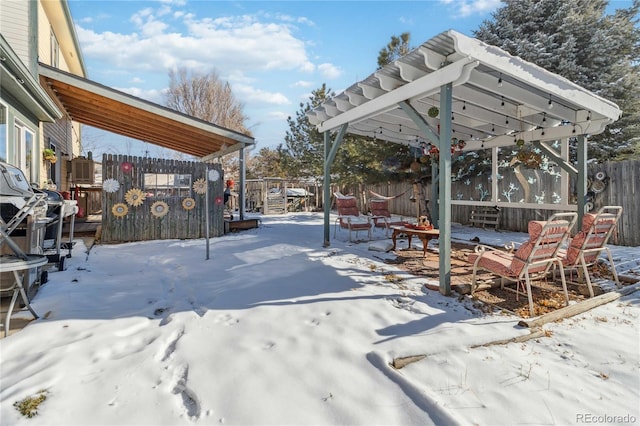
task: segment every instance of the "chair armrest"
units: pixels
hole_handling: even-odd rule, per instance
[[[507,253],[511,253],[510,254],[516,251],[519,246],[523,244],[521,243],[513,242],[513,241],[504,245],[505,250],[507,250]]]
[[[493,251],[498,251],[502,252],[502,250],[491,246],[480,244],[479,244],[475,246],[474,251],[476,253],[482,256],[483,253]]]

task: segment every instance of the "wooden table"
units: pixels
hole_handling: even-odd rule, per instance
[[[408,243],[409,249],[411,246],[411,241],[413,236],[417,236],[422,242],[423,246],[423,251],[425,258],[429,240],[439,238],[439,229],[426,230],[422,230],[410,228],[399,226],[392,226],[391,228],[393,231],[392,236],[393,246],[393,250],[397,249],[396,248],[396,240],[398,235],[403,234],[407,235],[408,239]]]

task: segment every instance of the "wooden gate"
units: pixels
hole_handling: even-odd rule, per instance
[[[101,242],[106,243],[116,243],[134,241],[165,239],[185,239],[204,238],[206,234],[206,223],[205,192],[209,195],[209,236],[214,237],[224,235],[223,217],[224,211],[223,197],[224,177],[220,165],[195,162],[146,158],[104,154],[102,162],[103,171],[102,212],[102,231]]]

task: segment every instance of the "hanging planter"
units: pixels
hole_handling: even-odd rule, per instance
[[[542,156],[535,152],[528,150],[520,150],[516,156],[517,160],[521,162],[525,167],[533,169],[537,169],[541,167],[542,161]]]
[[[525,142],[523,139],[519,139],[516,141],[516,145],[519,147],[520,147],[524,146]]]
[[[436,118],[439,114],[439,108],[438,108],[434,106],[434,107],[429,108],[428,113],[427,111],[428,116],[432,118]]]
[[[43,157],[44,161],[51,163],[56,163],[57,159],[54,149],[47,148],[43,150]]]

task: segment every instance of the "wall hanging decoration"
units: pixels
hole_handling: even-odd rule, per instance
[[[108,193],[113,193],[117,191],[120,187],[120,185],[118,181],[114,179],[110,178],[104,180],[102,186],[104,191]]]
[[[217,170],[213,169],[208,171],[208,178],[209,180],[214,182],[219,180],[220,178],[220,174]]]
[[[437,107],[433,106],[434,107],[429,108],[427,113],[429,117],[434,118],[436,118],[439,114],[439,110]]]
[[[135,206],[139,206],[143,204],[145,197],[144,193],[139,189],[137,188],[133,188],[128,191],[125,195],[125,199],[128,204],[135,207]]]
[[[159,218],[165,216],[168,212],[169,211],[169,207],[167,203],[163,201],[157,201],[153,203],[151,207],[151,211],[152,215]]]
[[[223,198],[221,197],[216,197],[215,202],[216,205],[219,205],[223,203]]]
[[[198,178],[193,184],[193,188],[196,193],[202,195],[206,193],[207,187],[207,182],[202,178]]]
[[[133,168],[133,164],[129,162],[122,162],[120,168],[121,166],[121,170],[125,173],[129,173],[131,172]]]
[[[111,210],[113,215],[116,217],[124,217],[128,212],[128,208],[126,204],[122,203],[118,203],[113,205]]]
[[[185,210],[191,210],[194,208],[195,208],[196,203],[194,199],[190,197],[187,197],[189,198],[185,198],[182,202],[182,205]]]

